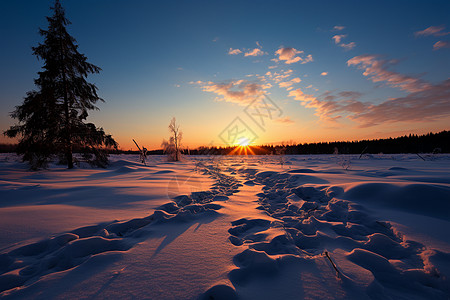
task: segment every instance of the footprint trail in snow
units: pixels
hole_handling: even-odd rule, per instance
[[[234,257],[234,263],[238,268],[231,271],[228,276],[239,294],[240,289],[244,290],[251,281],[265,280],[281,273],[291,265],[297,265],[299,274],[321,269],[324,264],[328,265],[328,271],[322,268],[322,274],[316,271],[314,275],[324,282],[331,280],[337,282],[342,292],[340,297],[338,292],[333,298],[357,297],[377,299],[395,299],[400,296],[410,299],[448,299],[450,282],[433,264],[449,261],[450,254],[434,250],[430,250],[420,243],[406,239],[387,222],[381,222],[370,216],[362,206],[339,198],[342,193],[339,188],[304,186],[304,175],[292,174],[288,172],[259,172],[255,169],[243,168],[237,171],[244,176],[247,183],[262,185],[262,192],[257,195],[258,206],[270,219],[241,218],[233,222],[229,230],[231,243],[246,250]],[[325,283],[321,288],[326,293],[336,293],[336,285],[328,291]]]
[[[229,200],[229,196],[239,191],[240,183],[231,176],[223,175],[214,165],[198,162],[196,169],[214,180],[215,184],[210,190],[206,191],[193,192],[189,195],[179,195],[169,202],[159,207],[152,215],[142,218],[138,218],[126,221],[117,221],[79,228],[71,232],[62,234],[58,236],[35,243],[23,246],[9,252],[0,254],[0,295],[6,295],[14,289],[32,284],[44,276],[55,272],[59,272],[79,266],[94,256],[102,253],[118,251],[127,251],[151,233],[151,226],[166,223],[189,222],[205,216],[215,216],[222,207],[218,202]]]

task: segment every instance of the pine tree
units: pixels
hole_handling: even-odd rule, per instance
[[[88,116],[88,111],[98,109],[95,105],[98,101],[105,102],[97,95],[97,87],[86,80],[88,75],[101,72],[100,68],[88,62],[86,56],[78,52],[78,46],[76,40],[66,31],[66,26],[71,24],[65,16],[65,12],[59,1],[56,0],[53,9],[53,16],[47,18],[49,25],[47,30],[40,29],[40,35],[44,37],[44,42],[32,48],[34,55],[45,63],[42,70],[38,73],[39,77],[33,81],[39,90],[28,92],[22,105],[17,106],[11,117],[19,120],[19,124],[10,127],[4,134],[10,137],[21,136],[17,150],[18,154],[23,154],[23,160],[28,161],[33,169],[46,167],[51,157],[56,154],[66,163],[69,169],[74,167],[73,150],[83,152],[83,157],[92,164],[103,167],[107,165],[107,153],[105,148],[117,148],[117,144],[111,135],[106,135],[102,128],[97,128],[94,124],[85,122]]]

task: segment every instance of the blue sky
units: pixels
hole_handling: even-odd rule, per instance
[[[113,135],[125,150],[132,147],[131,137],[152,148],[157,148],[168,134],[167,125],[172,117],[176,117],[184,133],[184,144],[191,146],[225,143],[217,136],[238,116],[258,134],[255,144],[289,141],[303,142],[362,139],[449,129],[450,104],[448,84],[450,64],[450,1],[171,1],[150,1],[62,0],[68,18],[73,24],[68,28],[90,61],[104,70],[89,79],[98,85],[100,95],[107,101],[89,119]],[[42,64],[31,54],[31,48],[41,41],[37,28],[47,28],[46,18],[53,1],[30,1],[0,1],[0,28],[3,39],[0,60],[0,102],[1,116],[0,127],[3,131],[15,122],[7,114],[21,103],[26,91],[33,89],[33,81]],[[262,130],[243,112],[244,108],[264,92],[281,108],[281,115],[268,121]]]

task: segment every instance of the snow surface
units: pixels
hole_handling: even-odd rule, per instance
[[[140,164],[136,155],[115,155],[111,157],[112,163],[107,169],[94,169],[83,165],[71,171],[54,164],[49,170],[33,172],[14,155],[4,153],[0,158],[0,299],[69,299],[73,298],[106,299],[132,298],[141,299],[450,299],[450,155],[428,155],[425,162],[416,155],[366,155],[362,157],[350,155],[271,156],[188,156],[181,162],[167,162],[164,156],[151,156],[147,167]]]

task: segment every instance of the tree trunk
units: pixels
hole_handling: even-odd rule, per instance
[[[68,169],[72,169],[74,167],[73,163],[72,148],[70,132],[70,125],[68,101],[67,97],[67,93],[66,91],[64,98],[65,119],[66,129],[66,157]]]
[[[175,132],[175,140],[174,138],[175,142],[175,161],[179,161],[179,157],[178,142],[178,135],[176,130]]]
[[[64,49],[61,40],[61,55],[62,59],[61,62],[62,66],[61,66],[63,78],[64,96],[64,103],[65,125],[65,154],[67,162],[67,165],[68,169],[72,169],[74,167],[73,162],[72,150],[71,137],[70,120],[69,107],[69,101],[68,97],[67,84],[65,68],[64,63]]]

